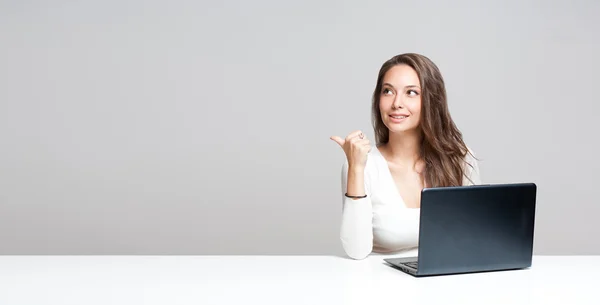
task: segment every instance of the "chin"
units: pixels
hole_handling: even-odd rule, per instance
[[[410,132],[415,130],[415,128],[405,128],[395,127],[393,128],[389,128],[390,133],[394,133],[398,134],[399,133],[403,133]]]
[[[416,126],[411,125],[407,124],[396,124],[388,122],[384,122],[387,127],[390,133],[404,133],[416,130]]]

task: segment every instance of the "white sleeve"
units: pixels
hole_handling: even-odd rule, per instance
[[[469,151],[466,156],[465,173],[464,185],[478,185],[482,183],[478,161],[474,158],[474,154],[472,150],[469,149]]]
[[[373,246],[372,210],[370,180],[366,168],[364,178],[366,198],[356,199],[347,198],[345,194],[347,190],[348,168],[348,162],[346,161],[342,168],[342,196],[343,200],[340,236],[341,242],[344,250],[349,257],[359,260],[367,257],[372,252]]]

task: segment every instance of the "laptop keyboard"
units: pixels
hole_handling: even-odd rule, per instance
[[[418,263],[416,260],[415,262],[410,262],[404,263],[402,264],[410,267],[411,267],[415,269],[418,269]]]

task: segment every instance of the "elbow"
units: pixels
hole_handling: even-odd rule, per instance
[[[350,253],[352,252],[347,252],[348,257],[355,260],[363,260],[365,259],[369,256],[370,252],[370,251],[368,252],[358,252]]]
[[[342,245],[345,252],[348,257],[355,260],[362,260],[366,258],[371,254],[372,250],[372,245],[370,244],[358,245],[354,243],[349,243],[343,239],[342,240]]]

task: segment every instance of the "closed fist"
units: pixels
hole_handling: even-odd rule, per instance
[[[332,136],[331,140],[335,141],[344,151],[346,155],[349,165],[349,167],[353,168],[364,169],[366,165],[367,156],[371,149],[371,146],[369,141],[360,129],[349,134],[346,138],[342,139],[341,137],[336,136]]]

